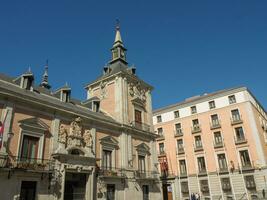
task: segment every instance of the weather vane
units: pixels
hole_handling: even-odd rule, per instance
[[[119,19],[116,19],[116,29],[119,29],[120,27],[120,23]]]

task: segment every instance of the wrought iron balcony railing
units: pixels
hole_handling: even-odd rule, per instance
[[[100,177],[105,177],[109,178],[107,177],[114,178],[122,178],[126,177],[125,172],[126,171],[121,168],[109,167],[102,167],[97,169],[97,175]]]
[[[210,124],[210,128],[211,130],[219,128],[221,128],[221,124],[219,120],[213,120]]]
[[[177,150],[177,154],[184,154],[185,152],[184,147],[178,147]]]
[[[135,121],[132,121],[131,125],[132,123],[132,127],[133,126],[138,129],[145,131],[150,131],[150,126],[147,124]]]
[[[191,129],[192,134],[201,132],[201,129],[200,124],[196,124],[192,126],[192,131]]]
[[[247,139],[243,136],[239,137],[241,136],[237,137],[234,137],[235,141],[236,146],[237,145],[240,144],[247,143]]]
[[[139,170],[135,171],[135,178],[140,179],[156,179],[158,178],[158,174],[160,173],[153,171],[146,171]]]
[[[174,135],[178,137],[179,136],[183,136],[183,130],[180,128],[179,128],[174,131]]]
[[[220,148],[224,146],[224,145],[223,141],[214,141],[214,148]]]
[[[231,119],[231,123],[232,125],[239,124],[243,122],[242,117],[240,114],[234,114],[236,115],[232,115]]]
[[[52,171],[54,168],[54,161],[49,159],[42,159],[34,158],[20,157],[10,156],[6,156],[5,161],[1,163],[5,165],[0,166],[2,167],[16,169],[30,170],[41,171]],[[0,159],[2,159],[1,157]]]
[[[194,150],[195,152],[199,151],[203,151],[204,149],[203,150],[203,145],[201,144],[195,145],[194,143]]]

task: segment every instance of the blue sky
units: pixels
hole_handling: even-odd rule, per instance
[[[101,74],[103,66],[110,60],[110,51],[114,38],[115,19],[119,18],[121,22],[121,30],[123,41],[128,50],[128,62],[136,66],[138,75],[156,88],[153,93],[153,107],[157,108],[181,101],[188,97],[231,87],[243,85],[249,87],[261,103],[267,108],[267,1],[226,0],[222,1],[211,0],[163,1],[109,1],[61,0],[32,1],[28,0],[20,1],[7,1],[1,0],[0,13],[0,72],[17,77],[30,66],[36,77],[36,82],[40,81],[46,59],[49,59],[49,81],[55,90],[67,81],[72,88],[72,95],[77,98],[85,99],[84,85],[92,81]]]

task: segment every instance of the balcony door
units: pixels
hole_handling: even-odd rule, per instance
[[[142,122],[142,112],[136,109],[135,110],[135,122],[139,124],[143,123]]]
[[[37,158],[38,152],[39,138],[26,135],[24,135],[23,138],[22,149],[21,156],[21,160],[28,160],[33,161]]]
[[[21,186],[20,196],[20,200],[35,200],[36,198],[35,199],[36,193],[36,182],[34,181],[22,181]]]

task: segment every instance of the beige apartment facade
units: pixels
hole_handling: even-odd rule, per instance
[[[160,164],[163,186],[164,199],[189,199],[193,193],[207,199],[241,199],[262,198],[267,188],[266,180],[267,176],[267,116],[266,112],[248,89],[244,87],[239,87],[187,99],[183,102],[153,111],[153,122],[155,131],[159,136],[157,140],[158,150],[158,157]]]
[[[112,49],[112,58],[108,65],[104,67],[102,75],[96,80],[86,85],[85,88],[88,95],[85,101],[78,100],[71,97],[71,88],[66,85],[53,92],[48,82],[48,67],[47,65],[40,86],[35,83],[35,76],[30,70],[18,77],[12,77],[0,74],[0,125],[4,128],[0,152],[0,187],[2,192],[0,198],[6,199],[49,200],[61,199],[68,200],[82,199],[89,200],[96,199],[100,200],[149,199],[162,200],[160,181],[157,166],[156,135],[153,131],[152,118],[151,93],[152,87],[137,77],[135,68],[128,66],[126,59],[126,50],[122,42],[119,27],[117,27],[115,40]]]

